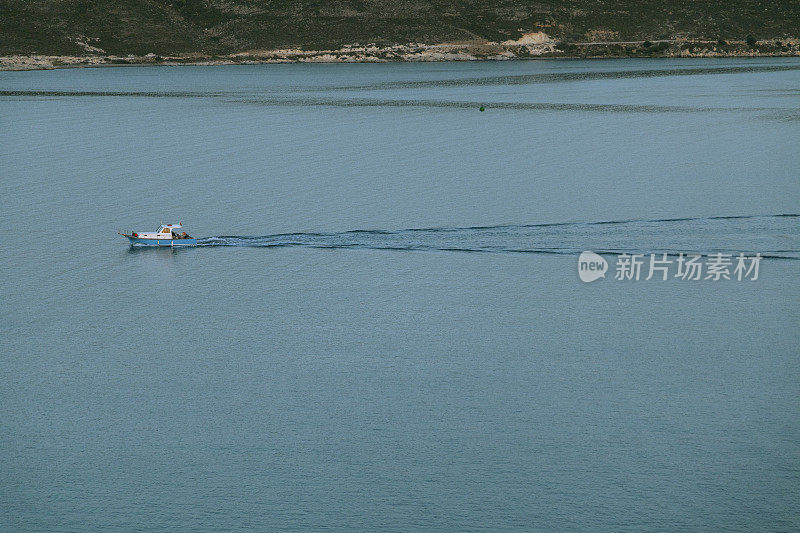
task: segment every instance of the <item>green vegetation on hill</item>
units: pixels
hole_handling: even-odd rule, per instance
[[[282,48],[329,49],[353,43],[375,43],[382,46],[412,42],[433,43],[475,40],[500,41],[519,38],[521,32],[541,31],[561,42],[657,40],[680,38],[722,40],[769,39],[797,37],[800,32],[800,2],[793,0],[538,0],[431,0],[282,0],[0,0],[0,55],[27,54],[67,55],[108,54],[227,54],[249,50]]]

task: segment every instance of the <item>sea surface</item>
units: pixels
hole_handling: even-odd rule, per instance
[[[799,530],[800,511],[800,59],[561,60],[465,63],[134,67],[0,73],[0,529],[64,531],[490,530]],[[149,231],[179,220],[200,245],[186,249],[132,249],[118,231]],[[732,260],[728,279],[685,279],[678,274],[683,259],[700,255],[705,267],[717,255]],[[591,249],[609,264],[603,278],[584,284],[578,274],[578,255]],[[643,262],[640,279],[616,279],[621,265],[635,256]],[[738,257],[758,258],[758,271],[733,271]],[[649,271],[653,260],[669,261],[668,279]]]

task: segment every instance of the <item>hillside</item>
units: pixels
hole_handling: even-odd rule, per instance
[[[410,43],[499,42],[518,39],[525,32],[544,32],[561,50],[574,55],[598,55],[582,45],[568,49],[570,43],[581,43],[673,40],[677,39],[744,42],[750,35],[751,46],[757,40],[783,40],[800,37],[800,2],[757,0],[684,0],[664,1],[642,0],[497,0],[435,0],[427,2],[416,0],[284,0],[0,0],[0,56],[41,54],[54,56],[131,55],[186,56],[191,54],[214,57],[256,50],[292,49],[311,50],[330,50],[357,43],[373,43],[379,47]],[[644,55],[653,55],[654,49],[641,48]]]

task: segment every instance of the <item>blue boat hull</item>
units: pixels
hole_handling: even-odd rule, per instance
[[[197,244],[197,239],[148,239],[136,238],[131,236],[125,235],[130,241],[131,245],[138,246],[156,246],[166,247],[189,246],[193,246]]]

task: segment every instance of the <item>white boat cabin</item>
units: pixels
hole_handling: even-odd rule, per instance
[[[187,238],[176,231],[183,226],[179,223],[177,224],[162,224],[156,232],[149,232],[134,234],[135,237],[145,239],[154,239],[165,240]]]

